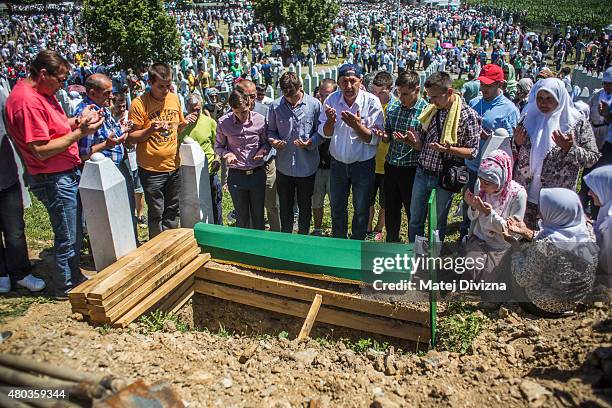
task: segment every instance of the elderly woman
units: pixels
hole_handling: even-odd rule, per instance
[[[597,247],[592,229],[587,223],[578,195],[574,191],[563,188],[546,188],[541,190],[539,205],[542,217],[539,231],[530,230],[523,222],[513,219],[508,220],[509,231],[519,235],[531,242],[523,245],[518,251],[512,254],[511,269],[516,299],[521,302],[521,306],[530,313],[544,317],[559,317],[573,310],[578,302],[583,302],[593,287],[597,265]]]
[[[528,199],[525,222],[529,228],[535,228],[538,211],[538,198],[542,188],[560,187],[575,190],[580,171],[595,164],[600,157],[590,123],[573,105],[562,81],[554,77],[537,81],[530,94],[528,105],[524,108],[523,117],[513,134],[513,151],[516,158],[515,180],[527,189]]]
[[[521,78],[517,83],[517,90],[516,95],[513,101],[521,113],[526,105],[528,101],[528,97],[533,86],[533,81],[529,78]]]
[[[612,165],[608,165],[597,168],[583,178],[589,189],[589,194],[593,198],[594,204],[600,207],[597,218],[594,224],[594,229],[598,244],[600,248],[599,265],[600,272],[606,277],[605,282],[609,288],[612,281]]]
[[[493,277],[492,273],[503,255],[510,245],[505,239],[507,228],[506,220],[511,217],[518,220],[522,220],[526,207],[527,194],[524,188],[512,179],[512,159],[504,150],[495,150],[486,158],[482,160],[478,172],[478,177],[475,188],[476,195],[467,190],[465,196],[465,200],[468,207],[468,216],[471,221],[470,231],[467,243],[467,256],[475,258],[486,254],[487,260],[485,268],[477,274],[473,273],[473,278]]]

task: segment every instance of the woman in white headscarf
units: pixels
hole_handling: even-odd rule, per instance
[[[531,313],[545,317],[558,317],[573,310],[578,302],[582,302],[591,293],[595,279],[598,249],[592,228],[586,221],[578,195],[574,191],[564,188],[545,188],[540,191],[539,204],[542,217],[539,223],[539,231],[531,230],[521,220],[508,219],[508,230],[519,235],[529,242],[525,244],[516,252],[512,254],[512,264],[511,268],[517,299],[525,309]]]
[[[612,164],[596,168],[583,178],[589,189],[595,205],[599,207],[597,218],[594,224],[595,233],[600,250],[599,263],[599,269],[607,278],[605,282],[609,285],[612,283]]]
[[[574,106],[563,82],[556,78],[547,78],[537,82],[531,90],[528,103],[523,112],[523,116],[513,135],[513,149],[516,159],[515,180],[526,188],[528,195],[528,203],[524,221],[530,228],[535,229],[538,211],[538,200],[541,188],[562,187],[575,191],[580,170],[596,163],[600,156],[596,144],[592,128],[588,121]]]

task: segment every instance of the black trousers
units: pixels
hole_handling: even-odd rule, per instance
[[[385,213],[386,242],[400,242],[399,235],[401,224],[402,206],[408,219],[410,218],[410,208],[413,184],[416,172],[416,167],[402,167],[389,164],[385,162],[384,166]]]
[[[277,190],[279,199],[281,226],[281,232],[293,233],[294,213],[293,211],[295,196],[297,195],[299,214],[298,216],[299,234],[308,234],[309,232],[312,213],[312,198],[314,190],[316,171],[313,175],[305,177],[294,177],[285,175],[277,171],[276,174]]]
[[[180,179],[180,171],[176,170],[171,172],[154,172],[145,170],[139,167],[139,175],[144,191],[145,201],[147,205],[147,213],[149,233],[149,239],[151,239],[165,230],[178,228],[180,217],[179,211]]]
[[[264,208],[266,181],[266,174],[264,170],[264,165],[252,170],[246,171],[235,169],[229,169],[227,183],[228,187],[236,213],[236,226],[242,228],[265,229],[264,213]]]

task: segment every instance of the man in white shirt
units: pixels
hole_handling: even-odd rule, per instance
[[[324,102],[325,115],[321,115],[321,123],[318,130],[319,134],[331,139],[330,148],[331,160],[330,191],[332,219],[332,236],[339,238],[348,238],[348,198],[352,186],[354,213],[352,223],[352,239],[364,240],[366,234],[369,214],[369,202],[375,176],[375,157],[379,140],[378,131],[384,128],[384,119],[382,107],[378,98],[362,89],[361,69],[359,65],[345,64],[338,70],[338,80],[339,90],[331,94]]]

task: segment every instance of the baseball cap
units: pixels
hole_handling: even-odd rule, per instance
[[[486,85],[490,85],[496,82],[500,82],[504,80],[504,76],[503,69],[499,65],[495,64],[488,64],[483,66],[478,79],[480,82]]]
[[[344,64],[339,68],[338,73],[338,79],[342,77],[343,76],[355,76],[361,78],[362,72],[362,71],[360,66],[356,64]]]

